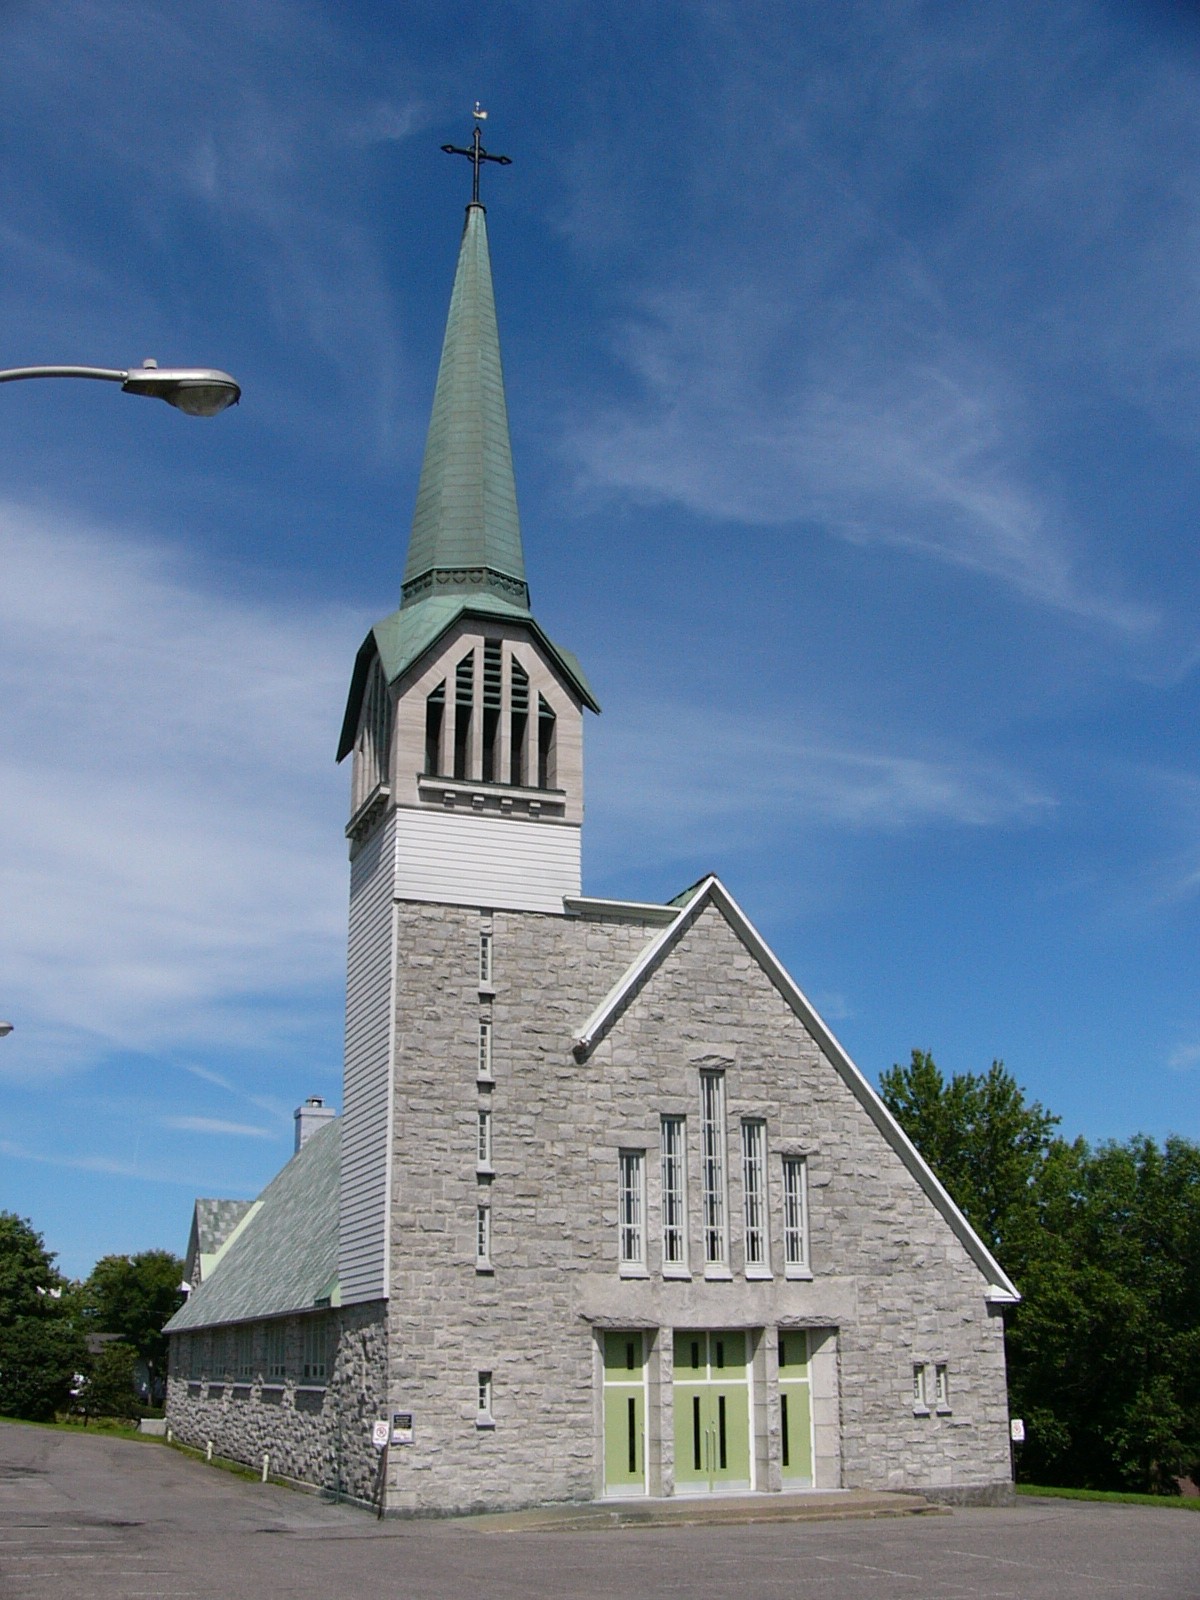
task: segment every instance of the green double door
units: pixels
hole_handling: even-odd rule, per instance
[[[647,1493],[645,1450],[646,1393],[645,1340],[642,1331],[605,1333],[604,1339],[603,1408],[605,1493],[619,1495]]]
[[[743,1330],[677,1331],[674,1336],[674,1407],[675,1481],[677,1490],[684,1493],[748,1490],[751,1486],[750,1393],[747,1338]]]
[[[784,1488],[812,1487],[813,1481],[811,1375],[808,1333],[804,1330],[780,1330],[778,1337],[778,1355],[781,1439],[780,1452],[781,1475]]]

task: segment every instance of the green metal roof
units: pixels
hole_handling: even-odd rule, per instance
[[[333,1119],[315,1132],[259,1197],[204,1279],[165,1326],[171,1332],[311,1310],[334,1293],[337,1272],[341,1119]]]
[[[467,209],[414,514],[402,591],[405,606],[428,595],[496,593],[527,609],[528,601],[484,209],[474,202]]]

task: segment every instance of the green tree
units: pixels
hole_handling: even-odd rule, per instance
[[[76,1373],[86,1367],[85,1343],[72,1312],[73,1305],[69,1284],[54,1267],[54,1258],[30,1223],[13,1213],[0,1213],[0,1414],[35,1420],[48,1420],[68,1404]]]
[[[106,1417],[131,1418],[141,1414],[142,1408],[135,1388],[138,1353],[132,1345],[119,1340],[105,1343],[91,1361],[89,1371],[76,1402],[76,1409],[86,1417]]]
[[[929,1053],[913,1049],[909,1066],[895,1065],[880,1078],[883,1099],[971,1223],[1011,1274],[1019,1274],[1035,1244],[1037,1224],[1037,1179],[1054,1142],[1052,1131],[1061,1119],[1045,1111],[1039,1102],[1026,1103],[1023,1089],[999,1061],[994,1061],[986,1074],[957,1073],[947,1082]]]
[[[120,1335],[147,1365],[152,1396],[166,1376],[167,1340],[161,1329],[182,1303],[181,1283],[183,1262],[166,1250],[151,1250],[132,1255],[109,1255],[98,1261],[84,1286],[84,1300],[94,1329]]]

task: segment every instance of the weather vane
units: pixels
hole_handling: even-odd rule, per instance
[[[473,179],[472,204],[479,204],[479,190],[480,168],[483,162],[490,161],[502,165],[511,165],[511,159],[504,155],[495,155],[486,151],[482,144],[480,124],[487,118],[486,110],[481,109],[480,102],[476,100],[474,112],[475,123],[472,142],[469,148],[458,147],[451,144],[444,144],[441,148],[444,152],[462,155],[473,163]]]

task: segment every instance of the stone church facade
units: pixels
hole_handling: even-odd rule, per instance
[[[482,205],[467,210],[399,609],[370,631],[355,664],[339,755],[351,757],[351,883],[344,1110],[335,1120],[301,1107],[295,1158],[252,1205],[199,1201],[188,1302],[172,1321],[168,1419],[177,1437],[302,1481],[402,1512],[435,1513],[600,1498],[844,1488],[917,1488],[954,1497],[998,1497],[1011,1487],[1002,1313],[1016,1290],[720,881],[708,876],[667,905],[604,901],[581,893],[582,718],[599,709],[579,662],[545,635],[529,610]],[[375,1423],[387,1422],[387,1457],[371,1441]]]

